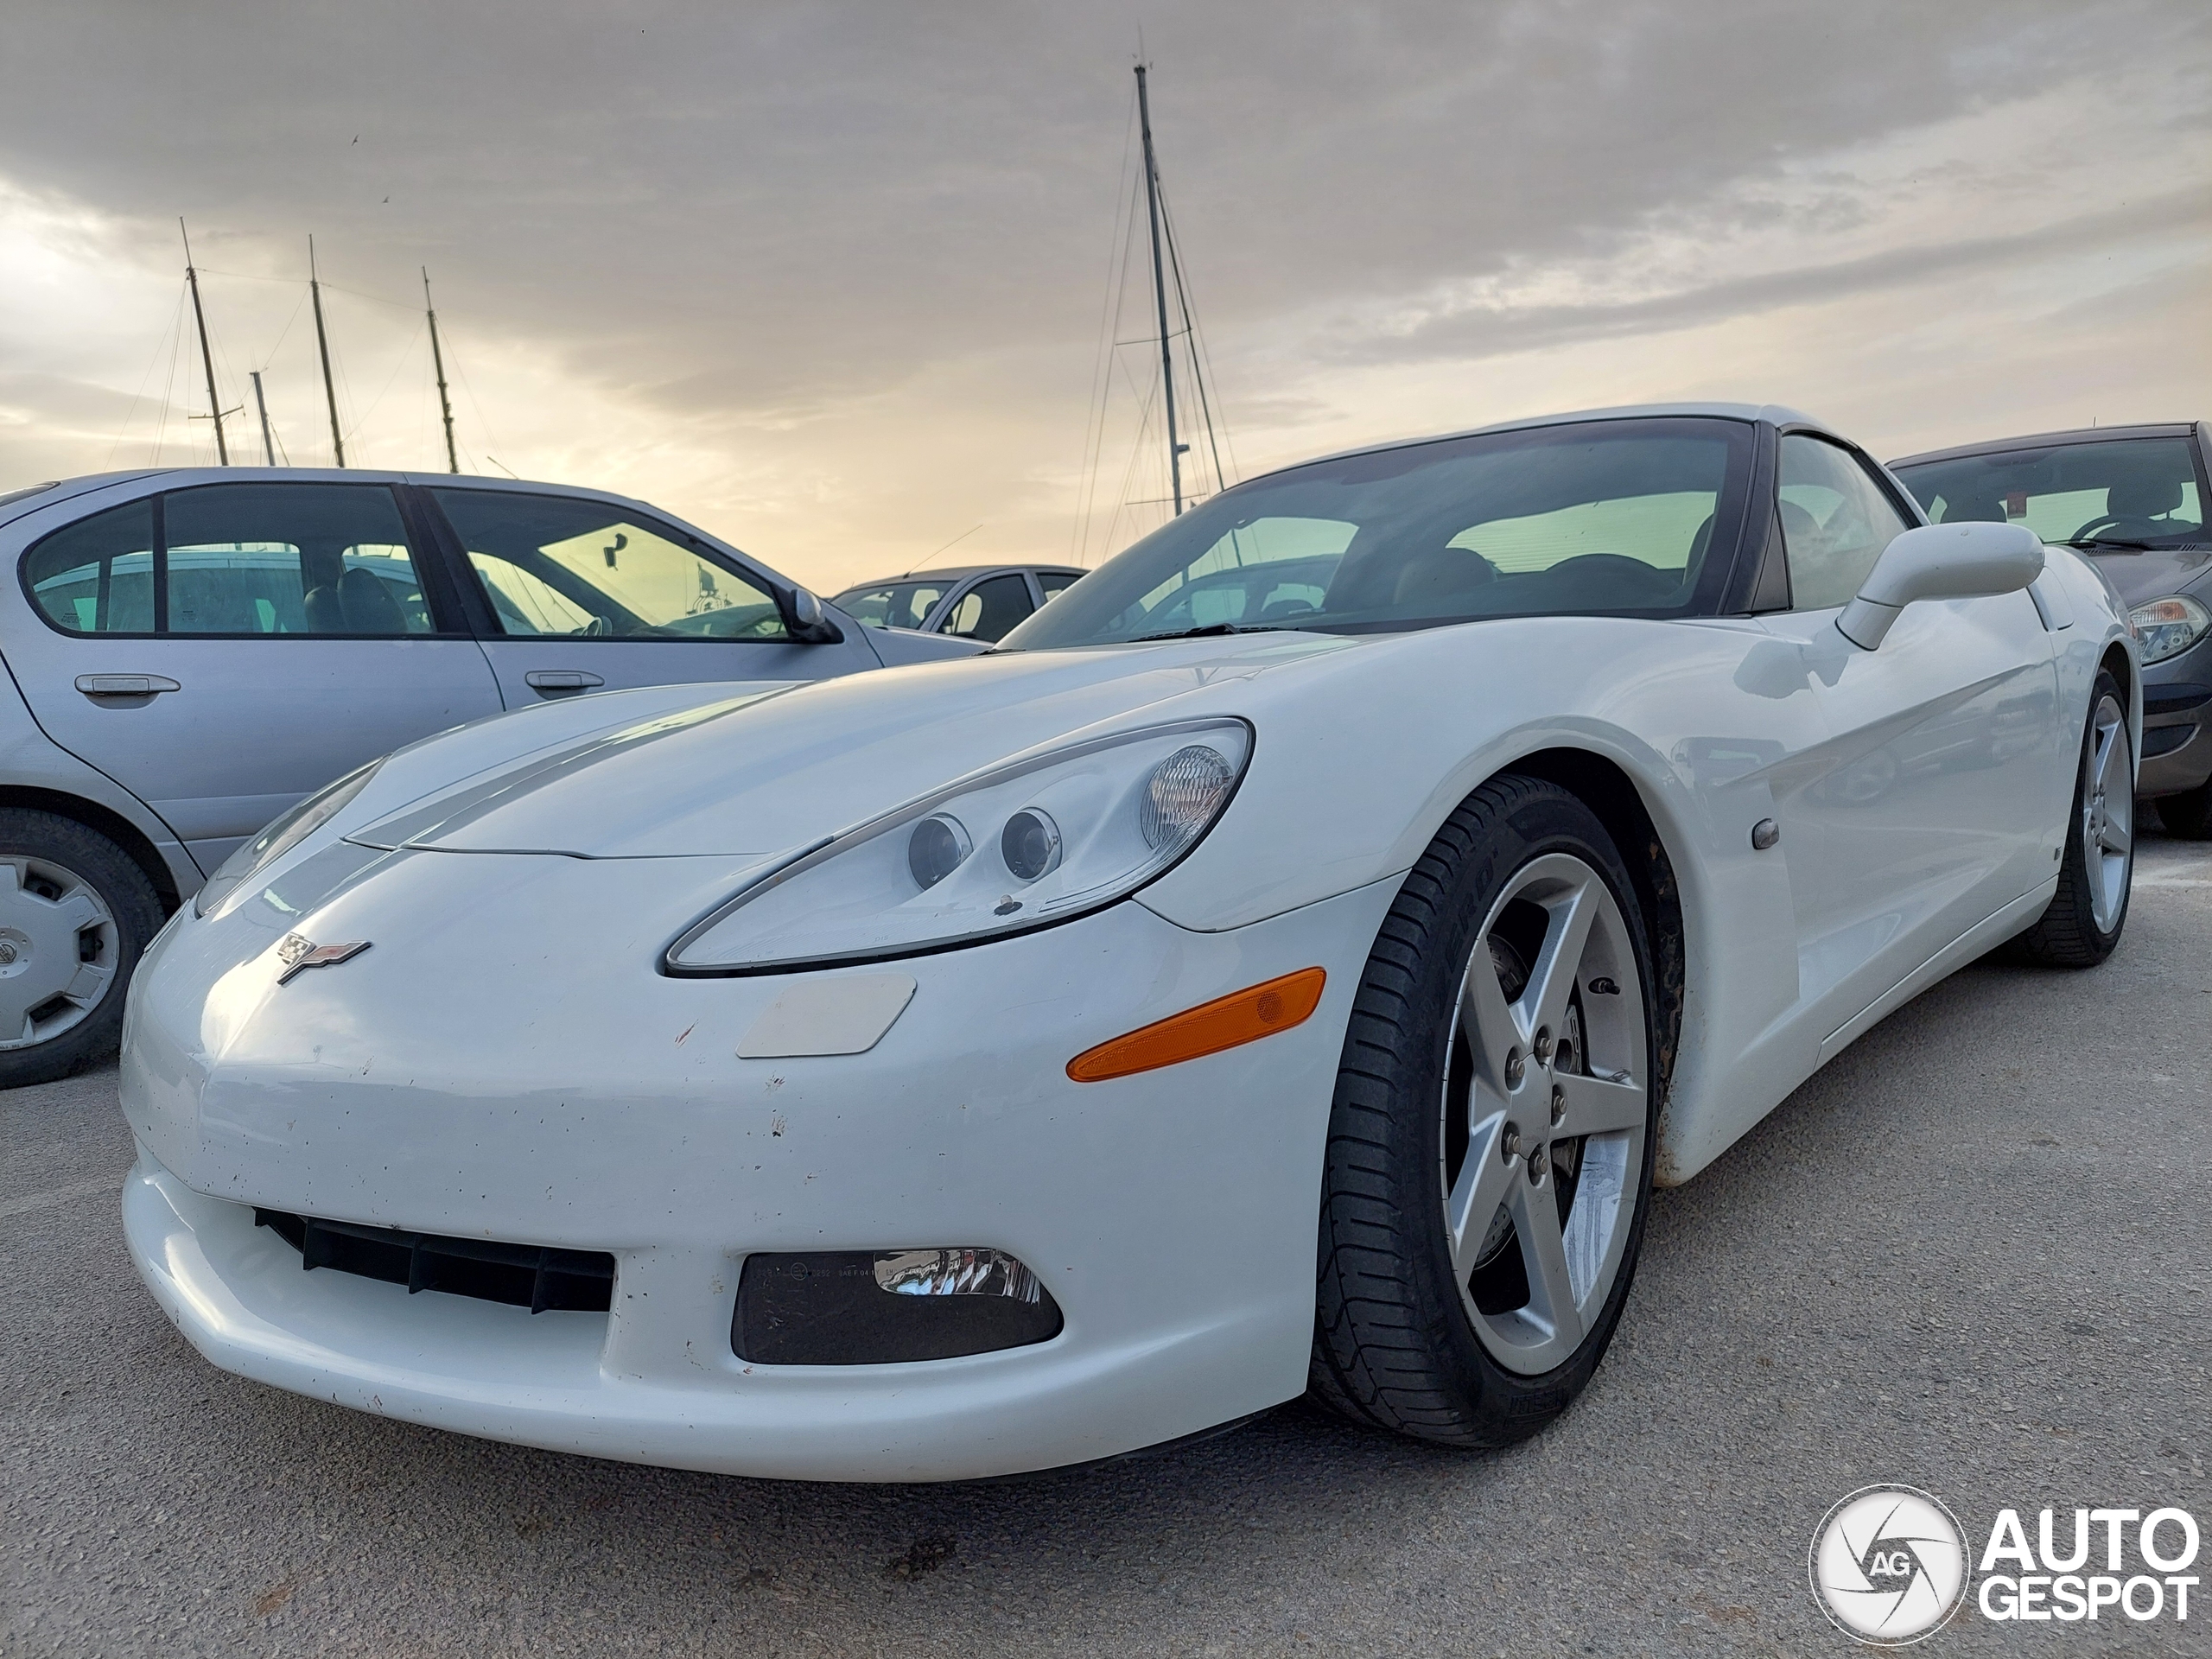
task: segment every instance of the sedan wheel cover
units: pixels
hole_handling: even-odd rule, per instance
[[[108,903],[86,880],[61,865],[33,855],[0,855],[0,1050],[19,1050],[50,1041],[86,1020],[99,1007],[114,985],[120,957],[120,931]]]
[[[2125,716],[2114,697],[2101,697],[2093,715],[2091,738],[2084,751],[2082,782],[2082,840],[2093,918],[2100,932],[2109,935],[2116,928],[2127,900],[2132,859],[2132,810],[2133,790]]]
[[[1444,1087],[1442,1154],[1446,1240],[1463,1308],[1488,1353],[1508,1370],[1530,1376],[1554,1370],[1572,1357],[1612,1291],[1634,1220],[1648,1129],[1649,1089],[1643,990],[1628,925],[1609,887],[1592,866],[1567,854],[1535,858],[1513,876],[1478,933],[1457,1001]]]

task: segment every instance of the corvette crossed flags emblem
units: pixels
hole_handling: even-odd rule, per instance
[[[276,982],[281,986],[305,969],[340,964],[370,948],[371,941],[362,940],[319,945],[296,933],[285,936],[277,944],[276,954],[286,965]]]

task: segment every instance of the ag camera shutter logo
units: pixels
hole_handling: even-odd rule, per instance
[[[1861,1488],[1833,1507],[1814,1533],[1808,1567],[1815,1599],[1832,1622],[1859,1642],[1878,1646],[1901,1646],[1918,1642],[1944,1625],[1964,1603],[1968,1583],[1968,1560],[1962,1532],[1952,1513],[1937,1499],[1916,1487],[1886,1484]]]

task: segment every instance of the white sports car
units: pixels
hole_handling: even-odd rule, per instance
[[[132,991],[122,1090],[139,1152],[123,1209],[135,1262],[170,1319],[215,1364],[319,1398],[467,1433],[607,1457],[760,1476],[879,1480],[961,1478],[1070,1465],[1207,1432],[1309,1391],[1353,1417],[1438,1443],[1491,1446],[1535,1432],[1584,1386],[1621,1318],[1653,1185],[1687,1180],[1885,1012],[1993,946],[2063,965],[2102,960],[2125,921],[2139,693],[2133,641],[2108,588],[2082,558],[1999,523],[1930,525],[1884,469],[1822,426],[1783,409],[1698,404],[1573,415],[1361,451],[1283,470],[1225,492],[1120,555],[982,657],[801,685],[637,690],[550,704],[432,738],[335,785],[247,845],[157,939]]]

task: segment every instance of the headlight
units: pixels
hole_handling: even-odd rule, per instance
[[[1195,846],[1228,804],[1251,752],[1251,729],[1240,720],[1194,721],[1085,741],[976,774],[830,839],[746,888],[686,931],[664,953],[664,970],[678,976],[747,974],[890,958],[973,943],[1071,918],[1120,899],[1163,873]]]
[[[203,886],[194,899],[194,916],[203,916],[250,876],[293,848],[337,814],[360,792],[384,762],[381,757],[310,796],[273,821],[260,834],[237,849]]]
[[[2193,645],[2212,627],[2212,613],[2193,598],[2170,595],[2135,607],[2129,613],[2129,622],[2138,634],[2140,661],[2148,665],[2172,658]]]

